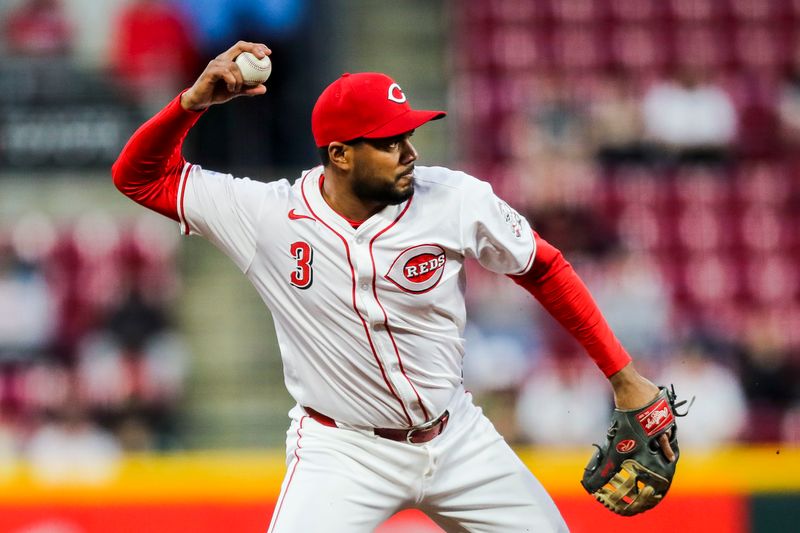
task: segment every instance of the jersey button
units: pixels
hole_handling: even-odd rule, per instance
[[[356,243],[361,244],[362,244],[364,240],[363,237],[357,237],[356,239]]]
[[[369,286],[367,283],[362,283],[361,285],[361,289],[365,291],[368,290]]]
[[[398,372],[399,370],[399,366],[397,363],[393,363],[391,366],[391,371],[394,372]]]

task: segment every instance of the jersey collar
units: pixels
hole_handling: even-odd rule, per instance
[[[397,205],[389,205],[363,222],[355,230],[351,225],[350,221],[332,209],[322,195],[320,188],[320,181],[323,175],[323,166],[318,166],[304,173],[302,177],[300,186],[303,200],[315,218],[342,231],[346,234],[351,235],[376,232],[392,223],[404,209],[409,200]]]

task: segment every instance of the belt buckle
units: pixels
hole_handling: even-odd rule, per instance
[[[413,436],[418,432],[430,430],[436,427],[441,424],[444,418],[449,414],[446,410],[445,412],[436,419],[433,420],[419,426],[413,427],[409,429],[406,435],[406,442],[410,444],[416,444],[411,440]]]
[[[406,442],[409,444],[416,444],[411,440],[414,434],[418,431],[424,429],[424,428],[419,427],[415,427],[410,429],[409,429],[406,435]]]

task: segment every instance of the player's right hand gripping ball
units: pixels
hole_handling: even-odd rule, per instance
[[[250,86],[255,86],[267,81],[271,73],[272,65],[269,56],[265,56],[261,59],[249,52],[244,52],[235,58],[235,64],[239,67],[245,85]]]
[[[614,410],[606,441],[603,446],[595,444],[597,450],[586,467],[581,483],[586,490],[611,511],[624,516],[631,516],[655,507],[666,495],[674,476],[679,455],[675,420],[676,416],[685,416],[686,412],[678,414],[675,409],[687,401],[677,403],[674,391],[661,386],[658,396],[644,408],[633,410]],[[669,463],[658,444],[658,437],[665,433],[669,434],[670,444],[675,454],[675,461]]]

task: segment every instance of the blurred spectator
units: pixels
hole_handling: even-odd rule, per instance
[[[548,206],[535,205],[533,211],[527,218],[532,221],[535,230],[540,233],[543,238],[555,246],[573,261],[583,258],[598,260],[613,252],[618,244],[618,238],[613,227],[600,216],[590,207],[575,205],[562,205]]]
[[[714,361],[699,344],[689,344],[672,357],[662,371],[660,382],[673,384],[679,397],[684,399],[697,398],[687,416],[679,420],[679,437],[680,445],[700,449],[709,449],[735,441],[740,435],[746,422],[747,410],[744,394],[738,376],[728,368]]]
[[[91,409],[107,426],[114,427],[136,447],[152,444],[161,448],[173,446],[176,437],[175,418],[178,399],[182,396],[187,368],[187,350],[182,340],[169,329],[163,309],[151,302],[144,301],[139,291],[133,291],[110,313],[106,328],[86,337],[79,350],[77,372],[80,393]]]
[[[494,35],[518,34],[513,43],[529,43],[524,53],[497,46],[501,53],[476,56],[468,46],[455,50],[455,102],[464,109],[459,138],[469,165],[492,179],[493,186],[531,211],[530,221],[543,237],[561,248],[587,282],[616,333],[636,356],[653,353],[641,363],[656,367],[669,355],[677,329],[691,329],[704,322],[727,344],[744,340],[739,348],[708,354],[691,347],[692,353],[670,362],[664,377],[684,398],[688,388],[719,381],[720,397],[732,398],[730,415],[703,391],[681,431],[692,443],[691,427],[707,422],[716,442],[739,439],[759,442],[800,438],[800,358],[797,351],[798,269],[797,209],[800,205],[795,152],[800,143],[800,50],[783,30],[798,21],[796,15],[768,9],[788,2],[733,2],[737,8],[698,12],[676,23],[674,8],[652,9],[661,2],[610,2],[616,15],[588,19],[588,33],[599,27],[613,37],[609,50],[592,51],[598,58],[587,63],[565,61],[564,38],[576,30],[568,25],[547,26],[548,16],[534,9],[465,11],[456,24],[456,35],[468,34],[477,26]],[[486,333],[484,314],[495,313],[495,321],[529,319],[514,302],[503,309],[507,296],[488,284],[471,301],[470,315]],[[558,335],[562,328],[533,312],[537,341],[550,352],[565,353],[576,348]],[[682,6],[723,6],[723,2],[685,0]],[[674,168],[675,164],[714,164],[723,168]],[[640,255],[616,254],[619,241]],[[540,346],[526,347],[530,359],[538,356]],[[588,133],[590,161],[582,148]],[[594,182],[575,180],[578,175],[594,176]],[[650,168],[614,168],[626,164],[645,165]],[[648,4],[640,14],[626,8]],[[763,14],[740,11],[745,4]],[[744,400],[747,420],[741,421]],[[489,137],[498,143],[486,148]]]
[[[730,96],[723,90],[706,79],[704,73],[697,68],[687,66],[680,69],[674,79],[656,83],[646,93],[643,102],[643,114],[646,133],[667,160],[682,163],[723,163],[729,160],[737,130],[737,113]]]
[[[138,102],[148,108],[159,108],[193,79],[197,61],[197,53],[188,23],[180,10],[167,0],[132,0],[122,11],[117,22],[111,57],[111,66],[124,88]]]
[[[0,245],[0,359],[27,359],[43,351],[50,341],[54,327],[55,313],[53,298],[42,271],[42,265],[32,258],[28,259],[20,255],[17,248],[9,244]]]
[[[494,391],[513,390],[518,388],[529,365],[528,355],[526,352],[524,339],[520,339],[513,331],[505,331],[489,327],[481,328],[472,321],[465,331],[466,344],[468,348],[468,355],[465,359],[464,378],[470,390],[478,393]]]
[[[532,138],[536,145],[535,151],[567,157],[578,157],[583,155],[585,151],[586,111],[583,101],[577,98],[570,86],[560,76],[553,76],[545,79],[539,88],[539,93],[533,96],[534,101],[531,106],[528,118],[533,129]]]
[[[107,329],[113,336],[116,342],[122,349],[130,351],[142,351],[147,342],[167,327],[167,320],[164,309],[159,306],[157,302],[147,301],[139,288],[132,288],[116,307],[109,310],[107,322]]]
[[[649,151],[644,142],[644,131],[641,113],[640,97],[636,90],[634,81],[622,71],[616,71],[603,78],[603,82],[593,94],[590,111],[590,134],[597,161],[603,165],[634,164],[647,163]]]
[[[483,145],[481,150],[493,153],[492,158],[508,159],[508,164],[479,173],[496,184],[498,193],[515,198],[515,207],[524,209],[533,206],[540,208],[563,204],[566,199],[592,190],[596,177],[588,162],[587,107],[575,87],[567,82],[561,74],[548,73],[532,84],[522,84],[513,91],[509,88],[509,100],[519,99],[520,112],[506,118],[491,142],[485,135],[477,141]],[[490,148],[484,143],[495,143]],[[505,98],[502,89],[498,94]]]
[[[656,356],[662,352],[670,338],[670,320],[672,312],[669,289],[654,261],[642,254],[619,250],[586,270],[585,280],[608,322],[624,346],[639,359]]]
[[[21,365],[16,373],[12,376],[16,385],[16,402],[21,412],[28,416],[46,412],[56,411],[69,401],[73,380],[73,372],[64,364],[47,357],[43,357],[31,364]]]
[[[798,383],[800,383],[800,373],[797,361],[791,357],[791,353],[785,343],[780,321],[766,313],[754,314],[746,328],[742,349],[740,355],[740,371],[746,396],[750,407],[750,413],[746,437],[750,440],[775,442],[780,439],[785,416],[788,411],[798,400]]]
[[[513,408],[518,389],[531,363],[531,358],[537,357],[538,330],[531,327],[531,317],[538,303],[508,279],[494,275],[468,261],[466,268],[471,290],[467,292],[467,306],[470,319],[465,329],[464,381],[466,388],[475,394],[484,411],[508,440],[514,442],[518,433]]]
[[[483,410],[510,443],[516,442],[520,436],[515,419],[514,403],[521,383],[530,364],[523,340],[513,331],[493,328],[490,324],[480,327],[471,322],[465,332],[467,354],[464,360],[464,381],[468,390],[476,396]],[[508,312],[507,308],[499,316]]]
[[[3,24],[7,50],[13,55],[43,57],[65,55],[71,51],[72,31],[59,0],[24,0],[14,9],[8,13]]]
[[[142,216],[132,224],[121,222],[100,211],[89,211],[80,216],[73,227],[58,230],[50,219],[38,213],[21,214],[10,229],[0,228],[0,412],[21,419],[21,424],[6,424],[0,414],[0,456],[10,441],[4,435],[10,431],[12,440],[19,439],[25,425],[45,413],[61,413],[56,422],[48,422],[37,434],[46,443],[69,437],[83,443],[98,425],[114,431],[123,449],[137,451],[175,446],[178,441],[176,419],[188,366],[187,347],[171,325],[167,311],[176,296],[177,280],[174,261],[176,235],[163,229],[170,223]],[[62,414],[66,407],[77,399],[87,412]]]
[[[107,214],[96,210],[88,210],[80,215],[71,228],[60,235],[49,268],[58,300],[59,315],[58,319],[57,350],[61,358],[70,362],[74,360],[76,346],[86,334],[101,323],[105,311],[124,283],[122,272],[125,265],[117,252],[120,246],[121,232],[119,223]]]
[[[572,445],[584,446],[589,442],[602,440],[605,432],[612,403],[608,383],[589,357],[579,350],[559,356],[550,356],[537,365],[522,386],[516,406],[516,414],[520,432],[530,441],[536,444],[561,447]]]
[[[26,456],[30,462],[33,473],[39,482],[50,484],[75,483],[88,484],[97,484],[105,482],[115,475],[121,451],[113,436],[103,430],[91,421],[80,403],[73,397],[49,420],[43,423],[32,435],[26,447]]]

